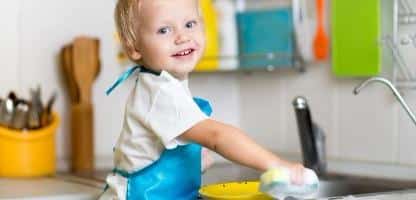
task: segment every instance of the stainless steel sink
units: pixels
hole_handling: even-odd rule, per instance
[[[334,197],[346,196],[351,195],[362,195],[367,194],[382,193],[395,191],[400,190],[406,189],[410,188],[403,185],[394,185],[382,184],[378,181],[372,180],[363,181],[355,180],[344,179],[342,180],[321,180],[320,183],[319,190],[317,194],[313,196],[313,198]]]
[[[394,191],[410,189],[416,188],[416,182],[394,180],[390,180],[375,178],[361,177],[349,175],[333,174],[328,175],[320,178],[320,187],[318,193],[310,198],[312,199],[319,198],[326,198],[335,199],[338,197],[351,195],[358,196],[364,196],[377,193],[386,193]],[[223,182],[236,181],[257,180],[260,174],[257,172],[248,168],[242,167],[235,165],[217,165],[210,169],[203,177],[203,184],[207,184]]]

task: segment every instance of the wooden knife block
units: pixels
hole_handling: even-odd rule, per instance
[[[80,103],[80,104],[71,105],[71,147],[72,162],[71,171],[76,173],[80,173],[91,172],[94,170],[94,152],[93,119],[93,113],[92,104],[84,104]]]

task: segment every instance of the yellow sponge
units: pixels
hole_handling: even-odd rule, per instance
[[[275,198],[282,199],[284,196],[305,197],[312,195],[318,191],[319,184],[319,180],[315,172],[309,169],[305,169],[303,176],[303,185],[296,185],[291,183],[290,172],[287,168],[275,168],[267,171],[261,175],[260,180],[260,191],[261,191]]]
[[[276,182],[286,182],[290,181],[289,171],[288,173],[288,171],[284,169],[274,168],[275,169],[271,169],[262,174],[260,178],[263,185],[269,185]]]

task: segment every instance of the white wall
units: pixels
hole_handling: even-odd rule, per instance
[[[2,5],[0,8],[1,17],[0,18],[0,27],[2,27],[0,33],[0,54],[1,52],[0,66],[1,70],[0,75],[1,84],[0,85],[0,95],[5,96],[6,94],[5,90],[7,90],[10,88],[18,88],[18,65],[19,60],[18,56],[19,40],[18,42],[19,34],[19,24],[17,23],[19,18],[19,1],[12,1],[6,5]]]
[[[306,73],[300,74],[291,70],[285,70],[274,72],[258,72],[250,74],[232,73],[194,74],[191,79],[191,88],[196,95],[211,99],[214,109],[214,117],[242,128],[257,141],[266,147],[279,152],[299,153],[300,149],[293,109],[291,102],[296,95],[303,95],[308,99],[314,119],[326,131],[329,158],[380,163],[388,163],[403,166],[416,166],[416,157],[413,153],[413,147],[416,140],[416,129],[388,90],[380,85],[371,86],[357,96],[352,95],[352,89],[363,79],[336,78],[332,75],[329,62],[309,65]],[[68,1],[60,0],[22,0],[5,2],[0,8],[0,70],[0,95],[5,96],[9,90],[15,90],[26,97],[30,87],[34,87],[38,84],[42,85],[43,99],[47,98],[55,89],[60,94],[55,107],[63,120],[57,134],[57,150],[60,168],[64,169],[68,166],[69,146],[68,97],[65,84],[62,79],[57,57],[60,48],[78,35],[83,34],[97,36],[101,39],[101,48],[102,70],[93,87],[93,99],[95,106],[95,149],[98,167],[111,167],[111,157],[112,149],[120,129],[124,103],[131,82],[120,87],[109,97],[105,96],[104,91],[124,69],[116,61],[116,44],[113,38],[114,29],[112,16],[114,1],[91,0],[87,1],[77,0]],[[405,97],[413,108],[416,104],[416,91],[405,91]],[[385,57],[384,71],[389,75],[389,58]],[[415,57],[406,56],[411,66],[416,64]],[[415,49],[409,47],[409,55],[415,53]]]

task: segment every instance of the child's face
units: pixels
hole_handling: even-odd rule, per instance
[[[131,56],[135,59],[142,59],[144,65],[155,70],[165,70],[171,73],[176,77],[180,79],[186,79],[189,72],[191,72],[202,56],[205,48],[205,43],[203,23],[198,8],[198,0],[141,0],[138,15],[136,18],[138,21],[136,33],[138,34],[137,37],[136,49]]]

